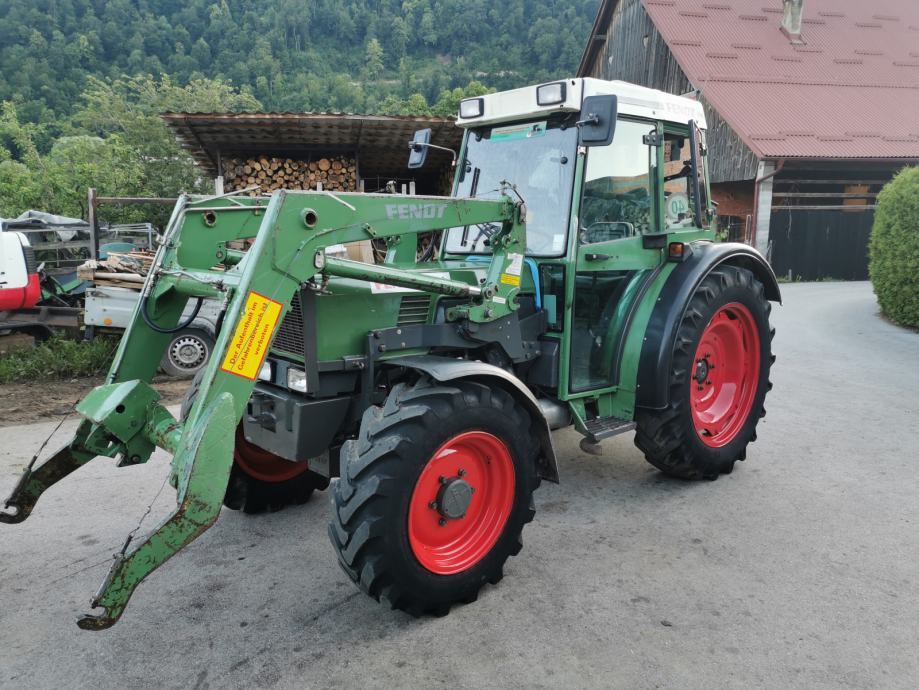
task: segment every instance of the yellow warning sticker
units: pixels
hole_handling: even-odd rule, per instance
[[[508,273],[502,273],[500,277],[500,282],[507,285],[520,286],[521,279],[519,275],[512,275]]]
[[[221,367],[223,371],[251,380],[256,380],[268,350],[272,334],[282,311],[282,304],[255,292],[250,292],[247,297],[245,308],[234,334]]]

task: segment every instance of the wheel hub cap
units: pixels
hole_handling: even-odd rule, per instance
[[[701,359],[696,362],[696,371],[694,378],[700,386],[707,381],[710,368],[709,362],[705,359]]]
[[[448,519],[458,519],[464,517],[473,497],[474,489],[465,480],[458,478],[447,479],[438,495],[437,501],[439,514]]]

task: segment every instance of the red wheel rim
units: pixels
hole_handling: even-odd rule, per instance
[[[308,469],[308,463],[291,462],[257,446],[246,440],[241,423],[236,430],[234,454],[234,461],[244,472],[254,478],[265,482],[274,483],[286,481],[300,475]]]
[[[414,555],[423,567],[437,575],[449,575],[461,572],[473,566],[486,556],[498,540],[511,513],[515,494],[515,474],[513,461],[507,446],[494,435],[480,431],[470,431],[455,436],[447,441],[437,450],[424,468],[414,488],[409,507],[408,526],[409,541]],[[453,495],[469,496],[463,517],[451,517],[445,507],[449,500],[448,491]],[[471,494],[466,493],[467,489],[456,482],[464,482]]]
[[[749,309],[740,303],[729,303],[719,308],[704,330],[695,356],[692,374],[690,399],[694,425],[701,440],[710,447],[722,447],[736,438],[749,416],[754,400],[759,379],[760,363],[760,343],[757,325]]]

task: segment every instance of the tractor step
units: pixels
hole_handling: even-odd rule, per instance
[[[585,422],[586,434],[587,439],[593,443],[598,443],[603,440],[634,429],[636,425],[634,421],[611,416],[591,419]]]

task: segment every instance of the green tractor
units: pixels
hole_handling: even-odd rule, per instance
[[[460,104],[458,124],[465,132],[451,197],[279,191],[268,199],[231,195],[181,198],[164,233],[153,269],[104,385],[92,390],[76,408],[83,418],[70,444],[25,472],[0,514],[2,523],[22,522],[45,489],[99,455],[114,458],[120,466],[144,463],[158,446],[172,455],[170,479],[177,492],[177,510],[145,538],[124,546],[92,604],[102,610],[77,620],[82,629],[104,629],[119,619],[134,589],[147,575],[213,524],[222,506],[254,512],[300,503],[332,481],[330,538],[342,568],[367,595],[414,614],[444,614],[456,603],[473,601],[484,583],[498,582],[506,559],[520,551],[522,527],[534,518],[533,494],[541,480],[560,480],[551,431],[574,425],[586,451],[596,452],[604,439],[634,429],[636,445],[659,471],[684,479],[716,479],[745,457],[764,409],[771,364],[770,302],[781,299],[775,277],[763,257],[745,244],[715,243],[707,177],[704,111],[698,102],[620,82],[572,79],[469,99]],[[194,382],[178,420],[163,407],[149,383],[189,300],[219,300],[223,309],[222,327],[210,363]],[[369,239],[386,240],[386,262],[372,265],[332,256],[327,247]],[[408,145],[411,167],[421,167],[431,147],[430,131],[420,131]],[[418,256],[418,234],[434,232],[441,238]],[[254,238],[247,253],[232,247]]]

